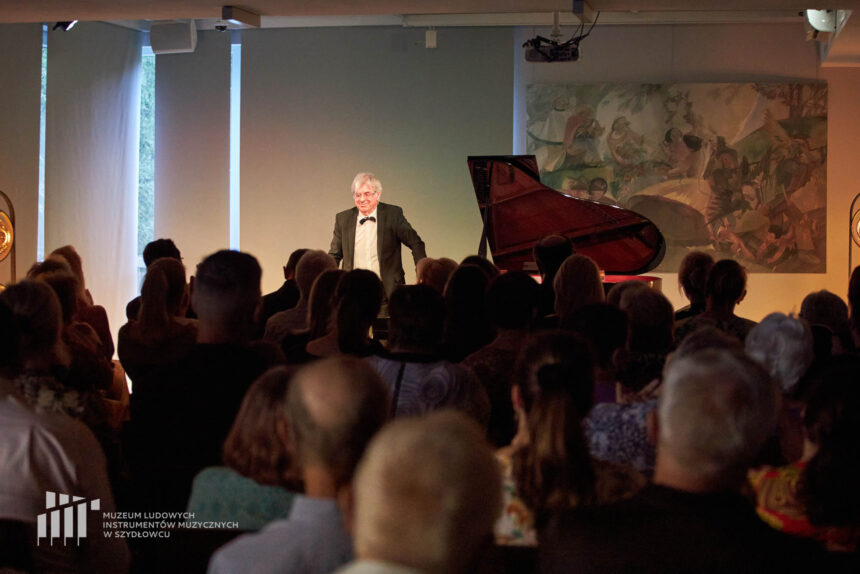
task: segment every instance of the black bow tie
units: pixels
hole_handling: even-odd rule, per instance
[[[362,225],[366,222],[369,221],[376,222],[376,218],[374,216],[370,216],[368,217],[364,217],[360,219],[359,223]]]

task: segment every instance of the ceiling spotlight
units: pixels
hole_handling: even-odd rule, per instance
[[[846,18],[846,10],[820,10],[808,9],[806,13],[807,20],[812,28],[820,32],[831,33],[836,32],[841,26]]]
[[[56,22],[52,30],[62,29],[64,31],[68,31],[72,29],[78,22],[78,20],[71,20],[73,21],[68,21]]]

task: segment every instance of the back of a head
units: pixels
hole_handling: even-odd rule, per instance
[[[284,269],[285,276],[289,275],[294,276],[299,261],[303,255],[310,250],[307,248],[300,248],[293,251],[290,255]]]
[[[566,259],[557,272],[553,283],[555,294],[555,311],[562,319],[568,316],[582,306],[592,303],[605,301],[605,296],[598,266],[590,257],[579,254],[573,254]]]
[[[856,266],[853,271],[850,278],[848,290],[848,299],[851,315],[851,322],[853,329],[860,334],[860,266]]]
[[[550,235],[543,238],[536,243],[533,252],[534,259],[540,273],[548,280],[552,280],[561,265],[569,256],[573,254],[573,245],[567,237],[558,235]]]
[[[66,273],[74,275],[71,267],[64,257],[56,255],[51,255],[42,261],[33,264],[27,272],[27,279],[36,279],[40,276],[49,273]]]
[[[714,260],[708,253],[694,251],[687,254],[681,262],[678,272],[678,282],[684,293],[692,303],[704,303],[707,278],[710,271],[714,264]]]
[[[430,286],[423,285],[399,286],[392,295],[389,304],[389,336],[390,348],[399,350],[435,348],[441,340],[444,326],[444,302],[440,293]]]
[[[500,271],[497,266],[487,259],[487,258],[476,255],[471,255],[466,257],[460,262],[460,266],[475,266],[482,270],[487,279],[488,283],[500,275]]]
[[[606,295],[606,301],[607,303],[616,307],[620,307],[621,299],[628,291],[638,289],[647,289],[651,288],[644,282],[636,279],[631,279],[615,283],[609,290]]]
[[[345,274],[338,283],[335,293],[338,342],[341,352],[348,353],[362,353],[365,349],[367,335],[373,321],[379,313],[384,293],[382,282],[374,272],[366,269],[353,269]]]
[[[310,292],[308,311],[308,325],[311,340],[321,337],[327,333],[331,325],[331,319],[334,313],[334,296],[338,284],[346,272],[339,269],[329,269],[320,274],[314,282]]]
[[[84,286],[84,277],[82,265],[82,260],[80,256],[72,245],[66,245],[61,247],[60,247],[51,252],[52,257],[53,255],[59,256],[67,262],[71,268],[72,272],[78,279],[81,285]]]
[[[520,354],[514,372],[514,385],[518,388],[524,404],[529,434],[529,445],[514,452],[513,470],[519,496],[534,513],[537,522],[541,523],[547,517],[546,510],[592,501],[595,481],[587,446],[581,430],[582,419],[592,407],[594,376],[592,358],[587,343],[577,335],[558,331],[550,331],[530,336]]]
[[[291,481],[298,478],[295,464],[280,436],[279,425],[286,425],[286,399],[290,381],[295,371],[286,367],[274,367],[259,377],[248,390],[224,444],[223,457],[225,465],[260,484],[279,486],[289,486]]]
[[[797,384],[810,367],[814,359],[813,337],[810,328],[804,320],[777,312],[768,315],[750,331],[745,341],[746,353],[764,367],[785,394],[791,393]]]
[[[32,359],[49,359],[55,358],[61,325],[61,307],[56,295],[48,285],[40,281],[25,280],[7,287],[0,295],[11,313],[17,333],[18,358],[22,363]]]
[[[667,298],[660,292],[650,288],[627,290],[622,297],[619,306],[621,310],[627,313],[628,319],[628,348],[634,350],[646,353],[665,354],[671,350],[673,343],[674,319],[674,308]]]
[[[711,299],[716,305],[733,305],[741,299],[746,289],[746,271],[739,263],[730,259],[724,259],[715,263],[708,274],[706,285],[706,297]]]
[[[253,326],[254,319],[253,315],[260,298],[260,283],[262,271],[255,257],[246,253],[228,250],[222,250],[206,257],[197,267],[195,278],[193,298],[194,308],[202,324],[211,322],[226,326],[245,327]]]
[[[146,244],[143,253],[143,262],[148,269],[153,262],[161,258],[170,258],[182,261],[181,255],[179,250],[171,239],[167,238],[160,238]]]
[[[741,354],[744,352],[744,346],[737,338],[711,325],[707,325],[696,330],[685,337],[678,345],[671,356],[671,361],[709,349],[711,350],[722,349]]]
[[[303,466],[322,467],[329,473],[337,486],[343,486],[349,482],[368,442],[387,420],[389,411],[389,389],[376,372],[366,361],[352,357],[339,357],[315,362],[298,371],[291,382],[287,397],[286,413],[293,445]]]
[[[408,567],[427,574],[459,574],[467,572],[474,566],[483,548],[492,542],[492,530],[501,508],[501,480],[496,461],[479,428],[464,415],[451,411],[440,411],[421,418],[398,419],[386,427],[373,441],[358,470],[355,489],[355,548],[358,559],[383,561]]]
[[[613,353],[626,345],[628,333],[628,324],[627,313],[608,303],[593,303],[582,307],[572,314],[565,327],[586,339],[591,344],[596,363],[605,369],[611,365]]]
[[[860,433],[860,387],[856,384],[860,377],[860,358],[847,356],[840,359],[824,373],[821,382],[813,390],[806,404],[804,415],[804,424],[809,440],[818,448],[803,470],[797,494],[805,506],[806,513],[812,524],[860,527],[860,495],[857,486],[860,475],[860,443],[856,440]]]
[[[337,268],[337,264],[333,258],[325,252],[321,250],[308,250],[299,260],[296,267],[296,281],[301,297],[306,299],[309,298],[311,289],[316,278],[324,271]]]
[[[688,477],[713,490],[735,487],[741,482],[749,465],[753,462],[774,426],[778,401],[778,391],[765,371],[756,363],[743,355],[724,350],[707,350],[675,359],[668,363],[663,377],[663,388],[658,409],[659,430],[658,437],[658,463],[661,452],[672,458]]]
[[[502,328],[523,330],[529,328],[537,313],[538,304],[539,286],[530,275],[521,271],[514,271],[499,276],[491,284],[487,292],[486,299],[490,317],[497,327]]]
[[[424,258],[419,261],[417,268],[417,282],[432,287],[442,294],[449,279],[452,273],[457,269],[458,265],[455,261],[445,258],[440,259]]]
[[[56,295],[61,306],[62,312],[62,320],[65,326],[69,324],[73,321],[78,309],[78,303],[79,283],[76,277],[69,271],[56,271],[52,272],[37,274],[35,279],[45,283],[50,286]]]
[[[178,258],[160,258],[151,262],[147,269],[146,275],[141,290],[141,306],[138,315],[139,324],[144,331],[162,329],[166,327],[172,317],[179,314],[186,291],[186,273],[184,265]]]
[[[822,325],[830,329],[839,339],[845,349],[852,348],[850,331],[849,314],[848,306],[838,295],[826,290],[810,293],[803,299],[799,316],[805,320],[810,325]]]

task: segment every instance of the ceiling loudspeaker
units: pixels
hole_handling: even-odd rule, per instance
[[[196,49],[197,39],[197,31],[194,19],[187,22],[155,22],[150,25],[150,43],[153,53],[157,55],[162,54],[191,53]]]

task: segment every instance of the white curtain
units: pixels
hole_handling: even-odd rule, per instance
[[[106,307],[114,336],[124,321],[124,306],[136,294],[136,235],[139,137],[141,40],[139,32],[103,23],[81,23],[69,32],[49,32],[46,121],[45,252],[66,244],[73,244],[82,257],[87,286],[96,303]]]
[[[196,52],[187,54],[166,54],[156,56],[155,107],[155,238],[172,238],[182,253],[189,274],[193,274],[196,266],[204,256],[229,247],[229,165],[231,36],[217,32],[200,32]]]

